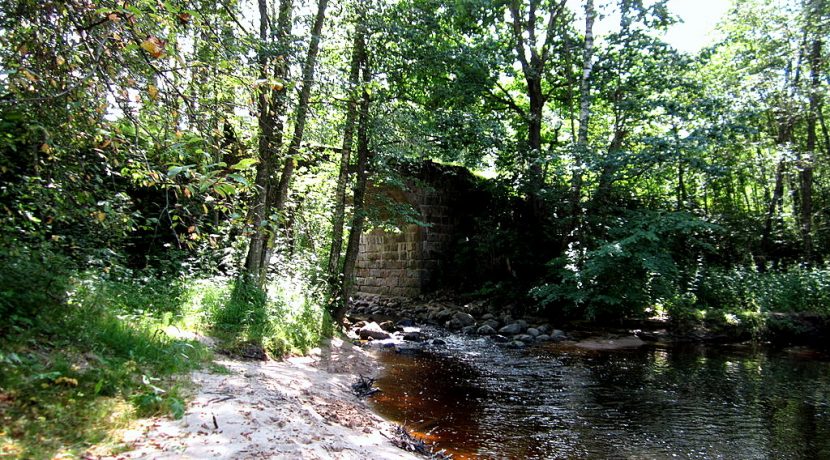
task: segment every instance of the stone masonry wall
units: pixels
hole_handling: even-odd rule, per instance
[[[418,220],[429,225],[425,226],[399,223],[400,232],[392,232],[376,229],[361,236],[359,253],[356,265],[356,291],[360,294],[372,294],[397,297],[412,297],[441,287],[441,270],[449,247],[453,240],[459,214],[459,206],[463,206],[464,188],[468,186],[469,173],[462,168],[442,166],[432,163],[424,163],[414,171],[408,172],[414,176],[406,182],[405,189],[373,189],[373,193],[381,193],[395,201],[410,204],[419,213]]]

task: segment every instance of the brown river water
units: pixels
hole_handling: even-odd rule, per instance
[[[461,459],[474,458],[503,459],[606,458],[635,459],[717,458],[732,459],[830,459],[830,357],[823,353],[800,348],[779,350],[733,346],[644,347],[620,350],[585,350],[566,344],[549,344],[520,350],[504,349],[486,339],[446,335],[446,346],[432,347],[416,355],[382,351],[377,353],[386,370],[376,384],[382,391],[373,397],[373,409]]]

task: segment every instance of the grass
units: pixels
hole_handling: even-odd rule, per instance
[[[323,337],[330,337],[333,332],[332,321],[319,299],[301,289],[308,284],[298,280],[284,279],[273,283],[266,292],[238,280],[221,283],[203,283],[200,302],[208,332],[222,341],[227,349],[233,352],[235,348],[248,346],[252,343],[263,348],[271,356],[277,358],[292,354],[304,354],[317,345]]]
[[[289,354],[302,354],[319,344],[321,337],[332,334],[331,324],[320,301],[305,287],[310,284],[300,279],[281,279],[264,292],[221,278],[201,280],[160,278],[146,274],[77,275],[68,270],[54,270],[54,260],[27,258],[25,263],[8,263],[6,272],[0,272],[0,312],[7,320],[0,323],[0,458],[78,458],[89,452],[113,456],[126,447],[120,444],[120,431],[130,426],[138,418],[157,415],[179,417],[185,413],[190,371],[200,368],[227,374],[228,370],[212,361],[212,351],[196,341],[181,339],[177,331],[199,332],[220,339],[220,347],[228,350],[254,343],[276,358]]]
[[[56,455],[80,456],[93,446],[102,446],[111,453],[119,451],[117,431],[129,425],[135,418],[152,415],[182,416],[185,409],[184,389],[187,385],[186,373],[210,362],[212,353],[198,342],[178,339],[165,334],[164,329],[175,321],[171,310],[170,289],[161,289],[162,283],[124,280],[111,281],[88,278],[71,282],[66,301],[42,308],[37,314],[26,318],[18,310],[19,321],[0,342],[0,456],[27,458],[50,458]],[[153,305],[139,310],[139,305]]]

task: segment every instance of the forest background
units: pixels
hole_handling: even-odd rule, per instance
[[[486,213],[472,222],[478,236],[453,255],[451,267],[464,274],[456,293],[467,298],[481,297],[555,319],[605,322],[634,317],[666,317],[676,325],[710,321],[744,325],[760,338],[773,312],[829,313],[830,200],[827,47],[830,7],[825,0],[735,0],[722,20],[717,42],[696,52],[679,51],[664,41],[665,32],[676,20],[665,3],[634,0],[568,2],[563,0],[420,0],[339,2],[151,0],[93,2],[1,0],[0,9],[0,365],[4,448],[48,451],[74,442],[81,446],[103,440],[112,421],[97,421],[115,405],[132,404],[121,413],[183,413],[176,375],[210,360],[202,345],[163,332],[172,327],[219,336],[230,350],[262,347],[274,356],[304,352],[341,320],[351,288],[360,232],[418,220],[411,210],[364,200],[373,187],[401,186],[403,165],[430,160],[467,167],[494,198]]]

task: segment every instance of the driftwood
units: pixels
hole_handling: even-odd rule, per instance
[[[443,449],[435,451],[433,446],[427,443],[423,440],[411,434],[404,426],[398,425],[390,441],[397,447],[407,451],[417,453],[424,456],[429,459],[434,460],[451,460],[452,456]]]
[[[352,390],[357,396],[362,398],[370,396],[380,391],[380,389],[374,387],[375,378],[368,378],[360,375],[358,381],[351,385]]]

